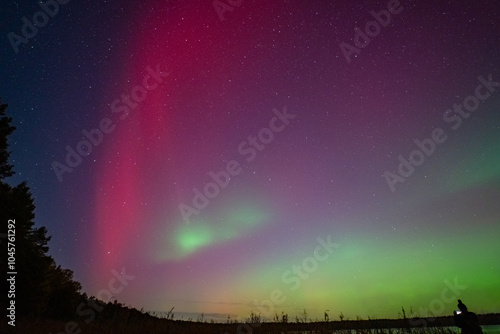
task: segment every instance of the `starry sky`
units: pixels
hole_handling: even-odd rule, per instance
[[[342,312],[346,318],[396,318],[403,305],[408,315],[450,315],[460,297],[473,312],[500,312],[500,205],[500,43],[500,9],[495,1],[444,1],[439,3],[410,1],[256,1],[246,0],[196,1],[50,1],[46,3],[11,1],[1,6],[0,94],[17,129],[10,139],[15,175],[10,182],[28,181],[36,203],[36,224],[46,226],[52,236],[50,253],[59,265],[72,270],[86,293],[110,300],[109,283],[117,272],[128,278],[124,287],[110,297],[131,306],[161,312],[174,308],[175,318],[195,318],[202,313],[213,319],[246,317],[253,311],[269,319],[282,312],[295,316],[305,309],[311,318],[322,318],[326,309],[333,320]]]

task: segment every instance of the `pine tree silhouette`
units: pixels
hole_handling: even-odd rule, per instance
[[[15,266],[13,271],[17,273],[15,277],[15,296],[16,316],[31,319],[42,317],[48,317],[56,319],[68,319],[73,317],[78,301],[82,299],[80,292],[82,286],[73,280],[73,274],[71,270],[63,270],[60,266],[56,266],[55,261],[48,255],[50,238],[45,227],[35,227],[35,204],[26,181],[14,186],[7,183],[6,179],[14,174],[13,166],[8,161],[10,156],[8,138],[16,128],[11,125],[12,118],[6,116],[7,104],[2,104],[0,97],[0,221],[1,227],[0,234],[5,238],[0,238],[1,254],[8,254],[7,250],[8,246],[15,251]],[[9,221],[15,225],[15,236],[10,245],[7,235]],[[4,276],[0,283],[1,291],[7,292],[9,288],[6,275],[7,271],[3,270]],[[4,311],[9,301],[7,293],[3,293],[1,299],[1,306]],[[7,268],[7,256],[0,256],[0,268]]]

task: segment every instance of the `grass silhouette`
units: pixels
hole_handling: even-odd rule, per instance
[[[253,312],[241,323],[228,317],[225,323],[217,323],[212,320],[208,321],[202,314],[194,321],[175,320],[174,308],[162,313],[148,312],[132,308],[116,302],[105,304],[104,310],[97,315],[94,321],[87,323],[81,319],[67,322],[44,319],[20,319],[16,327],[16,333],[45,333],[59,334],[68,333],[81,334],[88,333],[111,334],[136,334],[177,333],[181,334],[194,333],[219,334],[260,333],[264,334],[285,333],[324,333],[347,334],[455,334],[460,333],[460,329],[454,326],[453,317],[451,316],[432,318],[407,318],[400,313],[398,319],[362,319],[358,316],[356,320],[346,320],[342,313],[339,320],[319,321],[313,321],[305,310],[294,318],[294,322],[290,322],[288,314],[282,312],[279,316],[276,312],[273,321],[266,322],[262,316]],[[500,325],[500,314],[478,315],[481,325]],[[412,326],[412,322],[422,324],[423,319],[428,327],[422,327]],[[0,328],[0,333],[10,333],[8,328]]]

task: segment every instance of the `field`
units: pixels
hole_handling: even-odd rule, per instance
[[[16,325],[16,329],[2,327],[1,333],[21,333],[74,334],[94,333],[105,334],[148,334],[173,333],[177,334],[198,333],[214,334],[251,333],[273,334],[278,333],[324,333],[349,334],[455,334],[460,332],[459,328],[453,326],[453,317],[442,317],[433,319],[417,318],[412,319],[336,321],[324,322],[266,322],[228,323],[217,323],[182,321],[156,318],[148,315],[146,319],[135,320],[113,319],[100,322],[96,321],[88,323],[66,322],[46,320],[31,320],[23,319]],[[496,334],[498,330],[500,322],[500,314],[479,315],[485,334]],[[425,322],[428,326],[422,327]]]

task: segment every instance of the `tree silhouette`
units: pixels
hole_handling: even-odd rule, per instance
[[[80,293],[81,285],[73,280],[73,274],[71,270],[65,270],[55,264],[53,258],[48,255],[50,237],[45,227],[35,227],[35,204],[29,188],[25,181],[13,187],[4,181],[14,174],[13,166],[9,164],[8,137],[16,129],[11,124],[12,118],[6,116],[7,104],[2,104],[0,98],[0,223],[2,227],[1,234],[1,249],[0,264],[4,277],[0,285],[3,291],[9,290],[6,274],[7,270],[7,247],[12,248],[15,244],[15,266],[13,271],[18,272],[15,276],[15,299],[16,315],[30,318],[47,317],[58,319],[64,319],[71,318],[74,314],[78,300],[82,298]],[[10,240],[6,239],[8,222],[15,224],[15,240],[9,244]],[[1,296],[2,308],[7,306],[9,300],[6,292]]]
[[[11,124],[12,118],[6,116],[7,104],[2,104],[1,97],[0,98],[0,178],[1,180],[14,174],[13,169],[12,171],[13,166],[8,163],[8,161],[10,154],[8,150],[8,136],[12,134],[15,129]]]

